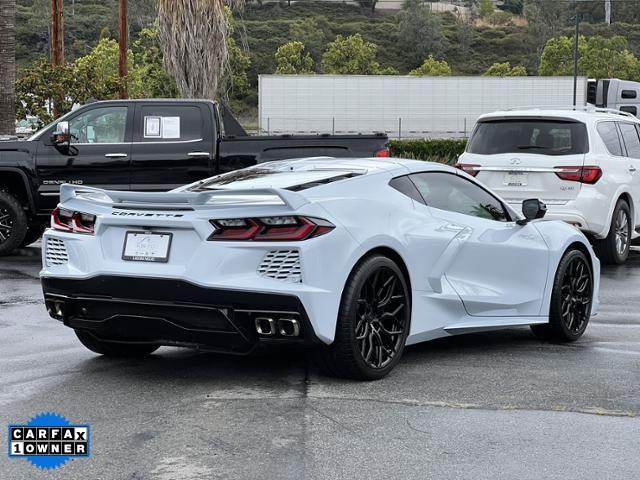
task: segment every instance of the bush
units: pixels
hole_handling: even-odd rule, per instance
[[[459,155],[463,153],[467,143],[467,139],[414,139],[410,140],[389,140],[391,156],[402,158],[409,158],[421,160],[425,160],[449,164],[453,164]]]

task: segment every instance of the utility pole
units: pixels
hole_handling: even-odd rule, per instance
[[[2,73],[0,75],[0,135],[15,135],[16,107],[15,83],[16,75],[15,51],[16,47],[16,4],[15,0],[0,0],[0,69]]]
[[[64,31],[63,8],[63,0],[50,0],[50,14],[51,18],[50,27],[50,34],[51,64],[56,66],[64,64]]]
[[[611,25],[611,0],[605,0],[605,21],[607,25]]]
[[[51,64],[54,66],[60,66],[64,65],[64,31],[63,8],[63,0],[50,0],[50,52]],[[52,114],[55,119],[62,113],[59,108],[63,100],[58,94],[53,99]]]
[[[120,83],[120,98],[124,99],[128,98],[127,79],[128,74],[127,61],[128,39],[127,8],[127,0],[119,0],[119,60],[118,71]]]

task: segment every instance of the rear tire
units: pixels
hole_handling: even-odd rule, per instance
[[[126,343],[110,342],[101,340],[89,333],[81,330],[75,330],[76,335],[80,341],[85,347],[94,352],[109,357],[141,357],[149,355],[160,347],[154,344],[134,343]]]
[[[27,232],[27,216],[20,202],[12,195],[5,191],[0,191],[0,256],[10,255],[20,246]]]
[[[411,308],[409,290],[403,274],[399,267],[390,259],[381,255],[374,255],[360,262],[351,273],[347,281],[343,293],[338,318],[334,342],[314,352],[316,362],[323,371],[338,377],[362,380],[376,380],[384,377],[395,367],[402,355],[409,329]]]
[[[607,237],[594,243],[594,250],[601,261],[605,264],[623,264],[626,260],[629,254],[629,249],[631,242],[631,237],[633,228],[629,205],[625,200],[619,200],[616,205],[613,214],[610,229]]]
[[[593,275],[588,259],[582,251],[576,249],[567,251],[560,262],[555,276],[551,299],[549,323],[541,325],[532,325],[531,329],[536,336],[543,339],[561,342],[569,342],[574,341],[581,337],[586,329],[590,318],[593,295]]]
[[[28,228],[25,236],[20,246],[22,248],[26,247],[34,243],[41,238],[46,228],[46,225],[32,225],[28,227]]]

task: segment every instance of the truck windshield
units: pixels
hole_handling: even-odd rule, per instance
[[[582,154],[588,152],[588,142],[586,126],[582,123],[569,121],[540,119],[503,119],[479,122],[469,142],[467,149],[468,153],[485,154],[483,155],[510,153],[537,153],[547,155],[567,155]]]

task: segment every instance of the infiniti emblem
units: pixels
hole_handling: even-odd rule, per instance
[[[509,160],[510,164],[515,165],[517,165],[521,164],[521,160],[518,158],[513,158]]]

